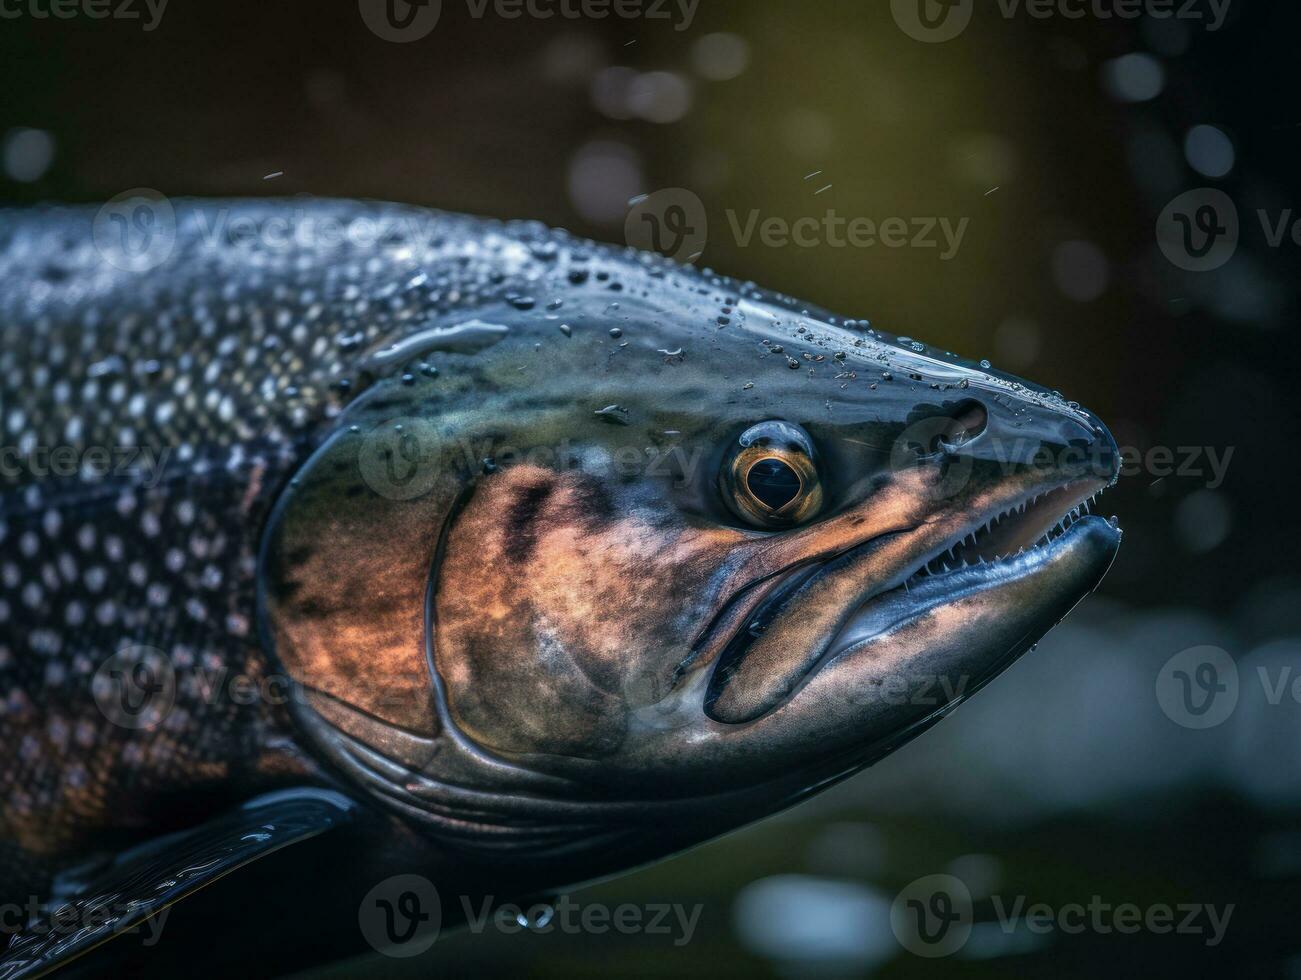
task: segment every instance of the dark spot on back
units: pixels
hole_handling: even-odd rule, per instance
[[[607,488],[601,481],[587,478],[573,488],[571,499],[575,520],[591,526],[600,526],[608,524],[616,518],[615,504]]]
[[[521,563],[528,560],[536,545],[536,520],[540,510],[553,491],[553,485],[547,481],[520,488],[508,510],[504,531],[506,538],[506,554],[513,560]]]

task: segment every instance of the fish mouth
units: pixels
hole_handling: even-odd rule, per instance
[[[1105,520],[1091,513],[1097,498],[1109,484],[1103,479],[1090,478],[1003,494],[971,516],[949,515],[909,530],[877,536],[827,560],[800,563],[773,577],[764,597],[737,630],[718,657],[705,694],[704,712],[715,721],[733,725],[756,721],[790,701],[809,680],[832,664],[932,611],[1036,575],[1055,564],[1075,562],[1078,593],[1071,598],[1071,606],[1099,583],[1119,548],[1121,533],[1114,519]],[[863,588],[830,628],[821,629],[800,658],[776,634],[810,612],[821,579],[860,574]],[[1044,624],[1039,636],[1054,625],[1059,616]]]

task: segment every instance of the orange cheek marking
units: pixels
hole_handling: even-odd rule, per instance
[[[618,738],[628,701],[623,695],[632,679],[650,674],[666,680],[688,656],[696,639],[739,588],[804,560],[828,557],[886,532],[914,528],[923,517],[906,475],[854,509],[798,531],[768,536],[725,526],[695,527],[675,522],[663,527],[619,507],[617,489],[576,473],[559,473],[518,465],[485,478],[454,526],[441,572],[437,604],[439,670],[449,684],[449,701],[462,724],[486,737],[518,739],[513,746],[527,750],[534,735],[525,722],[543,715],[552,729],[565,726],[564,711],[584,717],[582,730],[550,732],[554,744]]]

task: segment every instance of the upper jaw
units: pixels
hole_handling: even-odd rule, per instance
[[[1068,480],[1047,480],[1036,483],[997,488],[976,501],[968,514],[957,512],[938,522],[950,532],[932,552],[920,549],[923,559],[903,577],[904,581],[916,574],[935,573],[1012,557],[1024,550],[1048,543],[1050,538],[1067,529],[1073,521],[1090,513],[1095,500],[1107,487],[1107,482],[1097,477],[1082,477]]]

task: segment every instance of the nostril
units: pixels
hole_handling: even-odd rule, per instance
[[[948,422],[941,436],[941,441],[945,448],[952,452],[981,435],[988,425],[988,412],[981,402],[973,400],[966,400],[955,406],[948,414]]]

